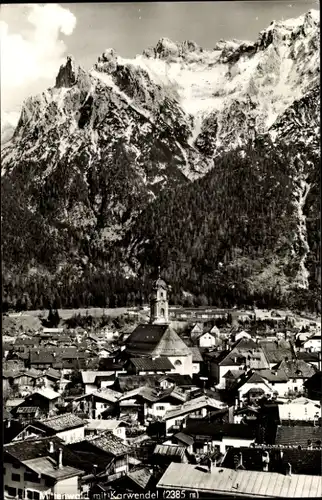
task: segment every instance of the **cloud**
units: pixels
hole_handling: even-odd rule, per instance
[[[66,45],[60,38],[61,34],[68,36],[72,34],[76,25],[76,18],[69,10],[57,4],[33,5],[15,6],[18,16],[20,7],[28,10],[27,20],[30,28],[28,34],[12,33],[7,23],[0,21],[1,69],[1,93],[2,107],[7,111],[11,111],[12,102],[19,99],[20,103],[26,96],[26,89],[41,79],[47,80],[51,83],[64,59],[66,51]]]

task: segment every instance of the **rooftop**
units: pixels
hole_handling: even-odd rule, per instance
[[[131,358],[130,361],[134,366],[137,370],[155,371],[160,370],[171,370],[174,368],[172,364],[168,358],[164,357],[160,357],[153,359],[141,357],[137,358]]]
[[[276,473],[244,470],[233,470],[221,467],[214,467],[210,474],[206,468],[189,464],[175,463],[171,463],[159,482],[157,486],[164,489],[175,489],[204,492],[211,494],[225,494],[267,498],[267,497],[284,498],[304,497],[317,498],[321,497],[322,491],[322,483],[320,478],[316,476],[296,475],[288,476]]]
[[[85,425],[85,422],[77,416],[71,413],[64,414],[45,419],[38,422],[48,428],[56,432],[60,432],[62,431],[80,427]]]
[[[165,420],[172,419],[178,416],[183,415],[188,413],[192,413],[200,409],[205,407],[209,407],[217,409],[221,409],[224,404],[212,398],[206,396],[202,396],[197,398],[190,400],[179,406],[174,409],[167,411],[164,417]]]
[[[122,440],[110,432],[105,432],[93,437],[88,435],[85,439],[93,445],[98,448],[106,452],[115,456],[122,455],[129,452],[130,449],[128,445],[124,444]]]
[[[30,469],[37,474],[44,475],[54,479],[59,480],[65,479],[81,475],[84,472],[71,466],[64,466],[61,468],[57,468],[57,462],[50,457],[46,456],[47,457],[41,457],[21,462]]]
[[[278,445],[299,445],[303,447],[308,447],[309,439],[314,447],[318,441],[321,443],[322,438],[321,427],[319,426],[294,426],[280,425],[277,429],[275,444]]]

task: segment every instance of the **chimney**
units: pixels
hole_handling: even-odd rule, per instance
[[[54,442],[52,441],[50,441],[48,445],[48,449],[49,453],[54,453]]]
[[[286,468],[286,474],[287,476],[291,476],[292,474],[292,467],[290,463],[287,463]]]
[[[62,448],[59,448],[58,464],[58,468],[61,469],[63,466],[62,462],[63,450]]]
[[[212,462],[210,458],[209,457],[207,465],[208,467],[208,473],[211,473],[212,469]]]
[[[263,471],[268,471],[268,465],[270,461],[269,453],[266,451],[265,450],[262,457]]]

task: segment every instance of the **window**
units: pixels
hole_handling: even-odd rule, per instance
[[[157,405],[159,406],[156,406],[156,410],[164,410],[165,408],[165,407],[161,405]]]
[[[160,313],[163,318],[165,316],[165,312],[164,308],[161,308]]]
[[[40,483],[40,479],[37,474],[36,474],[32,472],[25,472],[24,475],[24,481],[27,482],[25,481],[36,483]]]
[[[18,489],[18,497],[19,499],[23,499],[23,490],[22,489]]]
[[[27,498],[30,500],[40,500],[40,493],[38,491],[28,490],[27,491]]]
[[[16,469],[20,469],[20,464],[12,464],[12,467]]]
[[[175,366],[181,366],[182,364],[180,360],[176,360],[175,362]]]
[[[16,488],[8,487],[7,490],[9,496],[11,496],[15,497],[16,495]]]
[[[20,474],[18,474],[12,473],[12,481],[19,482],[20,482]]]

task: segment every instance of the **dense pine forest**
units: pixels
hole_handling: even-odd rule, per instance
[[[13,198],[3,203],[3,308],[20,310],[50,308],[113,307],[140,305],[148,301],[151,280],[155,275],[157,267],[161,266],[163,276],[172,286],[171,303],[187,305],[211,305],[226,307],[257,304],[262,307],[290,307],[320,311],[320,249],[319,206],[320,166],[318,156],[304,146],[273,145],[267,138],[260,138],[247,147],[226,154],[214,162],[214,168],[202,179],[161,192],[141,213],[121,241],[106,244],[104,248],[93,246],[79,234],[70,234],[65,227],[48,227],[41,215],[23,210],[19,204],[19,185],[11,194],[9,187],[5,190]],[[297,237],[298,223],[296,188],[303,177],[311,188],[303,209],[306,220],[309,251],[305,257],[305,265],[309,272],[309,290],[301,289],[294,286],[299,268],[299,259],[306,251]],[[27,272],[7,272],[6,263],[23,261],[25,257],[31,264]],[[8,224],[15,225],[16,231],[5,231]],[[21,230],[28,234],[28,238],[21,238]],[[65,265],[58,268],[63,258]],[[75,259],[79,265],[75,272]],[[48,198],[49,204],[54,195]]]

